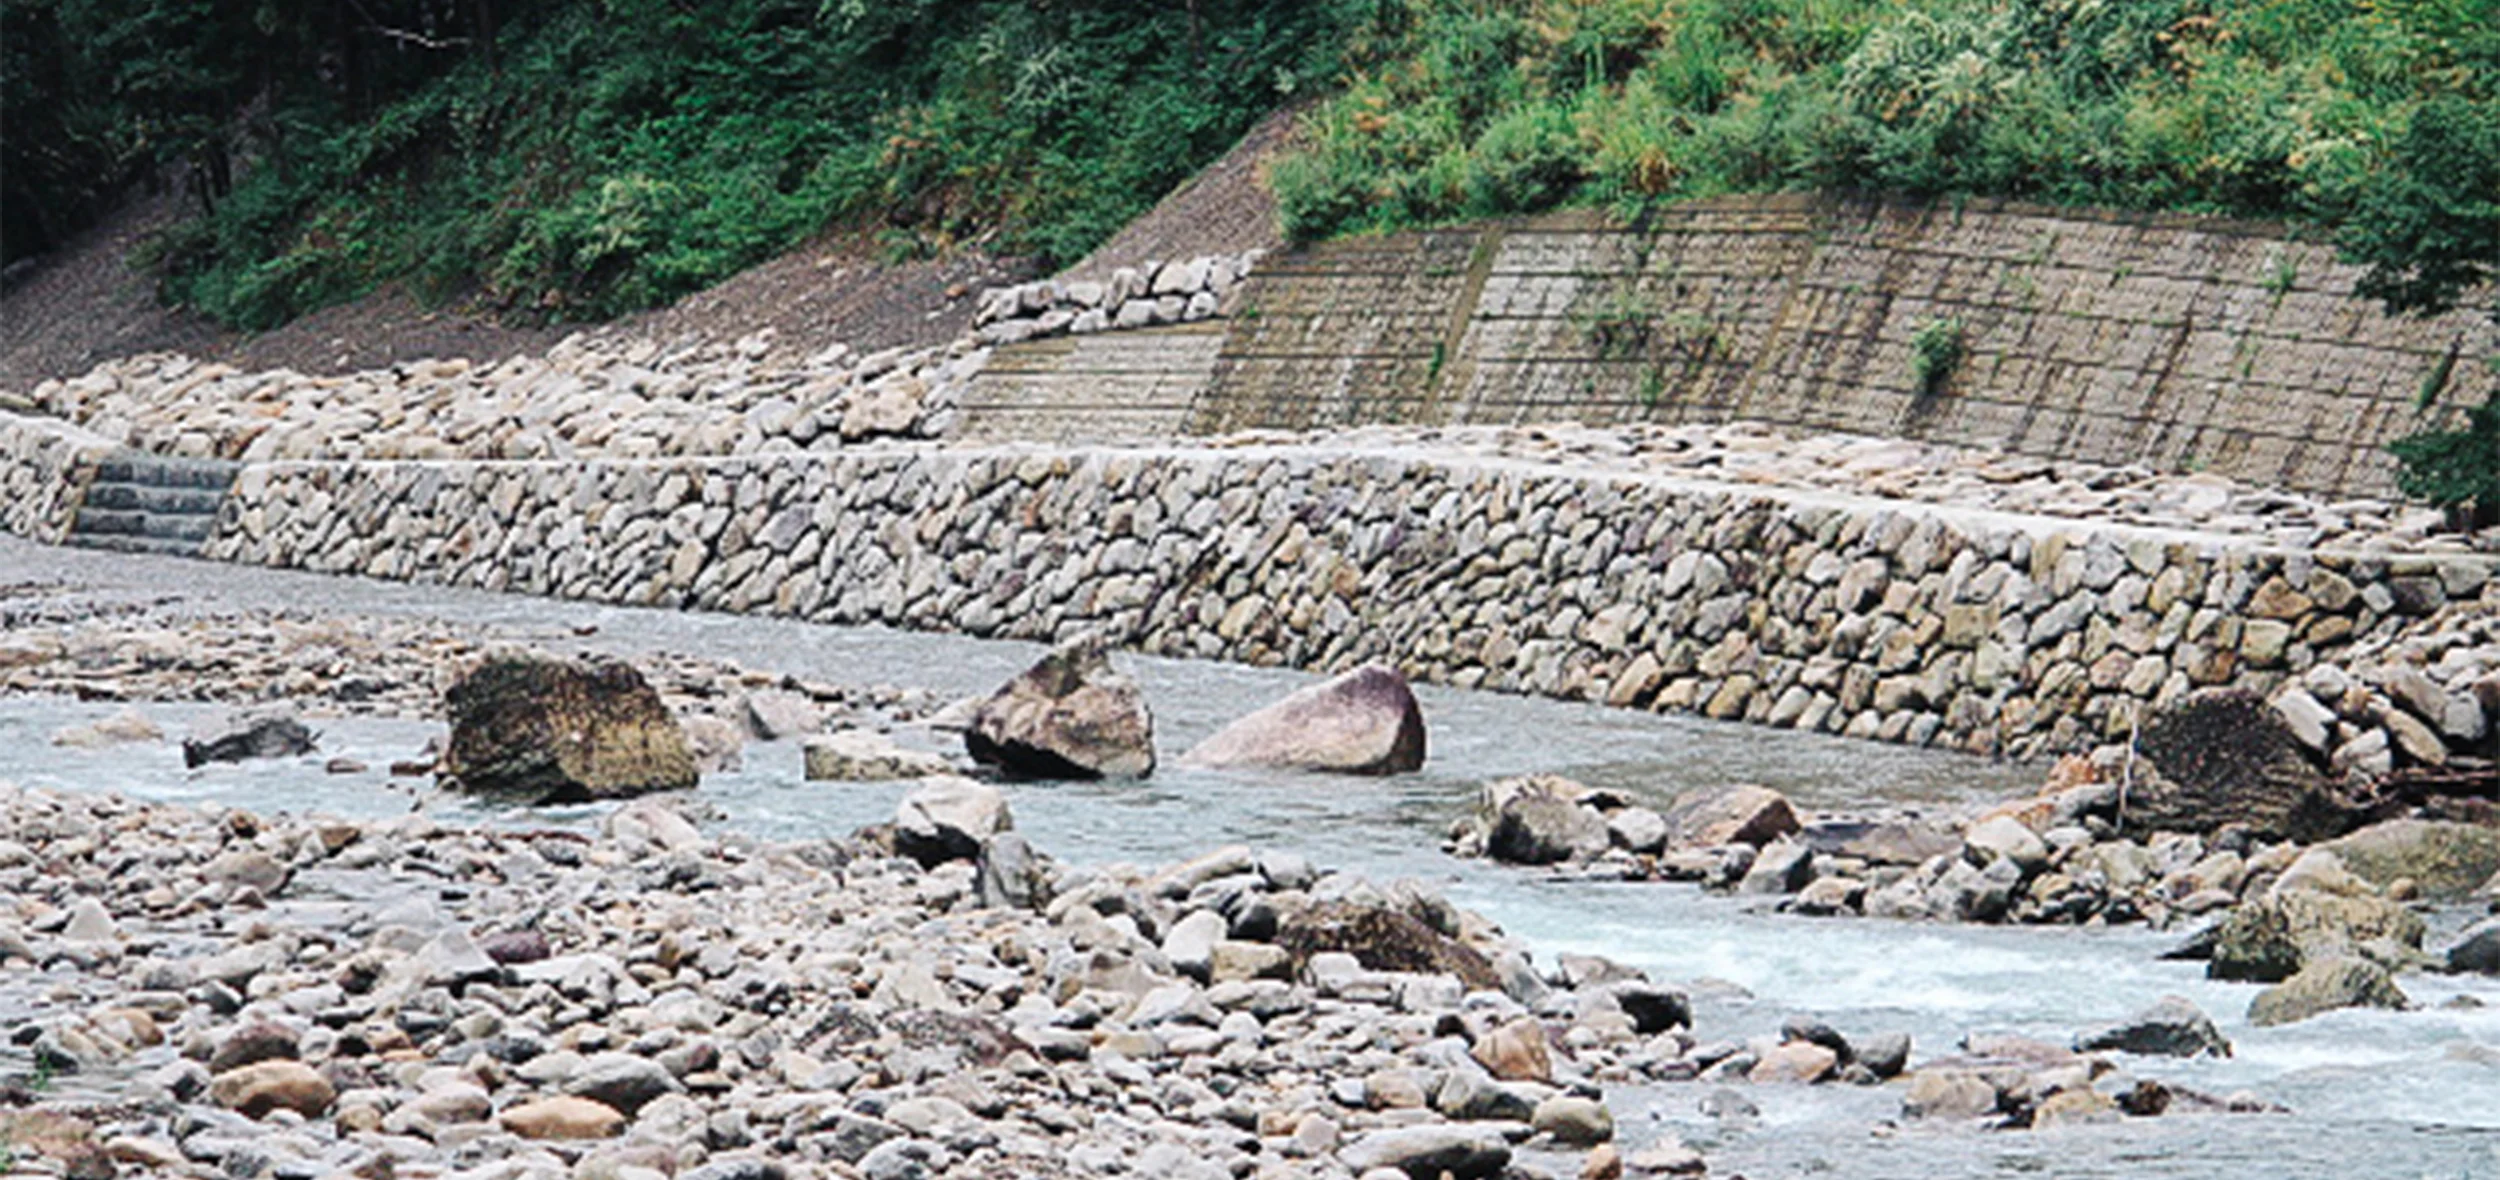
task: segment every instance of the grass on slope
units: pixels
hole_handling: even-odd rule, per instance
[[[2465,258],[2467,285],[2500,257],[2500,11],[2494,0],[1532,0],[1409,0],[1399,34],[1359,52],[1348,87],[1304,122],[1306,150],[1279,165],[1273,178],[1289,233],[1300,239],[1582,204],[1624,205],[1742,191],[1827,187],[2002,195],[2062,203],[2296,219],[2340,228],[2367,258],[2374,243],[2396,263]]]

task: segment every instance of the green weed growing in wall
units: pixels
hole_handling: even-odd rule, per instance
[[[1657,366],[1651,366],[1643,374],[1638,391],[1639,400],[1644,408],[1653,410],[1663,401],[1666,387],[1665,377],[1661,368]]]
[[[1943,388],[1966,355],[1964,339],[1965,325],[1961,317],[1936,317],[1926,321],[1915,331],[1911,343],[1911,377],[1921,396],[1931,396]]]
[[[1610,361],[1639,359],[1648,353],[1658,312],[1650,299],[1637,290],[1626,288],[1611,292],[1586,314],[1582,322],[1582,334],[1600,359]]]
[[[2287,252],[2279,248],[2271,253],[2268,263],[2268,272],[2264,280],[2264,286],[2271,296],[2274,303],[2279,305],[2282,300],[2296,285],[2298,277],[2298,264]]]

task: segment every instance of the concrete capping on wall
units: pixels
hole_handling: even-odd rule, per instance
[[[2457,600],[2486,597],[2493,561],[2285,551],[2222,537],[1567,468],[1521,460],[1280,447],[1062,450],[882,447],[775,457],[485,463],[289,463],[250,467],[237,482],[207,552],[221,559],[633,604],[715,609],[1041,640],[1091,628],[1146,652],[1328,670],[1383,659],[1424,680],[2022,756],[2083,749],[2134,724],[2140,712],[2198,686],[2234,684],[2263,689]]]
[[[2389,318],[2351,293],[2360,270],[2337,261],[2332,248],[2244,224],[1973,202],[1960,206],[1795,195],[1725,199],[1666,208],[1636,227],[1586,213],[1337,242],[1268,257],[1243,292],[1212,382],[1191,418],[1195,433],[1391,422],[1458,424],[1765,421],[1796,429],[1882,435],[2170,471],[2200,470],[2332,495],[2389,495],[2394,465],[2383,443],[2455,416],[2500,390],[2500,376],[2481,363],[2494,327],[2469,311],[2427,320]],[[1929,389],[1912,376],[1918,335],[1958,323],[1962,357]],[[2414,408],[2428,389],[2434,412]]]
[[[110,439],[59,420],[0,411],[0,531],[48,543],[58,543],[70,533],[86,488],[92,483],[99,463],[116,448]]]

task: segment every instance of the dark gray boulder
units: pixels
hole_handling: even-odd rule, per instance
[[[238,712],[228,717],[218,726],[182,743],[186,768],[197,768],[209,763],[292,757],[315,752],[319,735],[286,710]]]
[[[2486,919],[2467,929],[2458,942],[2446,952],[2445,958],[2448,969],[2455,972],[2500,975],[2500,918]]]
[[[2231,1057],[2232,1047],[2207,1015],[2190,1000],[2172,994],[2124,1020],[2078,1036],[2074,1046],[2079,1052],[2114,1051],[2146,1055],[2185,1057],[2209,1056]]]
[[[579,661],[543,656],[514,656],[488,659],[451,686],[444,698],[452,729],[439,766],[444,782],[462,789],[528,797],[548,803],[623,798],[658,791],[692,789],[700,777],[683,728],[635,668],[613,660]]]
[[[978,705],[964,734],[968,752],[977,761],[1017,776],[1062,779],[1135,778],[1148,776],[1155,767],[1152,716],[1136,683],[1111,667],[1101,640],[1085,637],[1053,650]]]

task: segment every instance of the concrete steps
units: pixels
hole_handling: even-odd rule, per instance
[[[106,550],[196,556],[215,528],[218,511],[241,465],[225,461],[171,458],[124,450],[100,462],[93,482],[89,485],[67,539],[70,544]]]
[[[1169,439],[1185,432],[1200,395],[1213,380],[1215,363],[1225,340],[1226,320],[1210,319],[1181,325],[1045,338],[999,347],[963,393],[953,438],[985,441],[1046,441],[1064,444]]]

